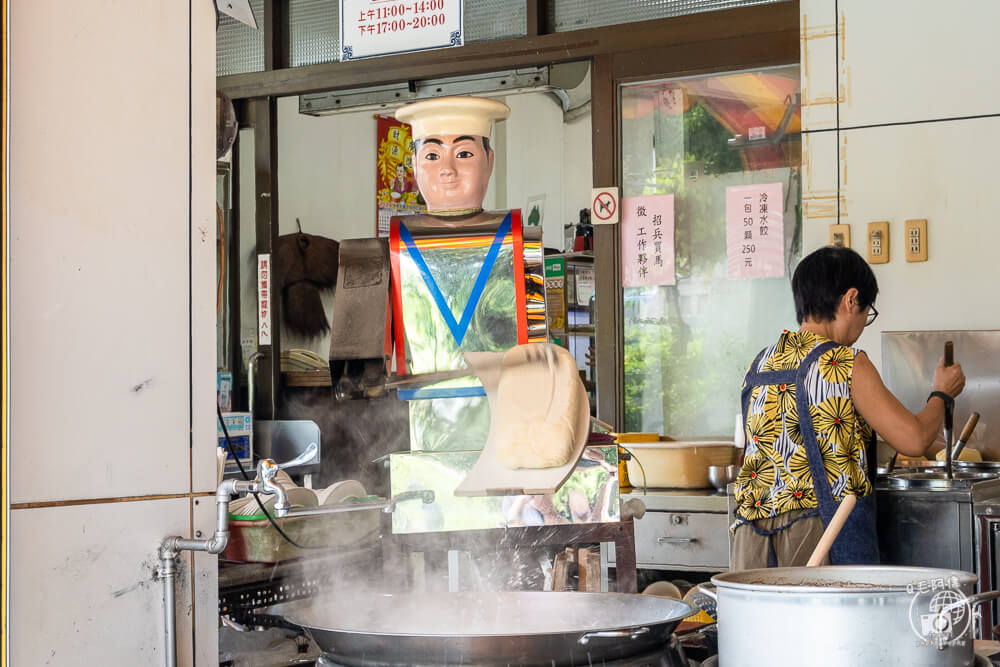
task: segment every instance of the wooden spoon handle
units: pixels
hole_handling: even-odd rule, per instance
[[[959,437],[960,442],[967,443],[971,437],[974,430],[977,425],[980,418],[980,414],[976,412],[972,412],[968,420]]]
[[[807,563],[807,568],[819,565],[826,556],[856,503],[858,499],[854,494],[844,496],[837,510],[825,530]]]

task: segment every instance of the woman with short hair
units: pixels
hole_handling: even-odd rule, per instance
[[[966,385],[961,365],[937,366],[931,395],[923,410],[913,415],[885,387],[877,370],[862,350],[852,347],[863,331],[879,315],[874,306],[879,287],[870,266],[854,251],[846,248],[826,247],[811,253],[798,264],[791,282],[800,330],[784,332],[753,361],[743,382],[742,401],[746,445],[744,463],[736,483],[737,521],[734,525],[732,569],[805,565],[842,497],[853,493],[859,500],[834,544],[827,562],[838,564],[870,564],[878,562],[873,486],[875,466],[875,431],[898,452],[910,456],[923,456],[942,426],[946,403],[952,403]]]

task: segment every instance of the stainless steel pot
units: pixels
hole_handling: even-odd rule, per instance
[[[970,666],[975,664],[973,649],[973,609],[981,602],[998,597],[997,592],[973,596],[976,575],[963,571],[908,567],[864,566],[761,569],[726,573],[711,578],[717,588],[719,629],[719,664],[723,667],[745,667],[799,665],[842,667],[846,665],[868,665],[912,667]]]
[[[272,610],[306,631],[329,657],[339,664],[375,666],[418,665],[588,665],[666,650],[671,642],[671,634],[680,621],[695,612],[686,602],[657,597],[612,593],[543,592],[502,592],[498,593],[417,593],[351,596],[341,594],[326,600],[303,600],[281,605]]]

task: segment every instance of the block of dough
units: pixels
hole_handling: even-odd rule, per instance
[[[590,432],[589,400],[572,356],[566,349],[547,343],[532,343],[515,347],[501,355],[494,353],[465,353],[465,359],[469,367],[480,379],[486,391],[491,411],[491,425],[487,442],[476,463],[454,491],[455,496],[547,495],[555,492],[572,474],[582,454]],[[530,359],[531,371],[504,372]]]
[[[980,451],[966,447],[962,451],[957,460],[966,461],[982,461],[983,459]],[[940,461],[944,461],[946,457],[946,449],[941,449],[936,455],[936,460]]]
[[[576,438],[575,427],[582,402],[588,401],[585,392],[578,391],[579,375],[575,359],[563,347],[547,344],[518,346],[511,349],[504,356],[497,392],[496,408],[491,415],[491,427],[495,430],[496,458],[505,467],[513,469],[553,468],[567,464],[574,453]]]

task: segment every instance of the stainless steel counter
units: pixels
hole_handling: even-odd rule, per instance
[[[631,493],[622,495],[622,500],[637,499],[644,503],[647,511],[644,517],[635,521],[636,566],[641,569],[718,572],[729,568],[728,499],[726,493],[697,489],[651,489],[644,493],[642,489],[636,488]],[[604,550],[609,564],[614,565],[614,551]]]
[[[1000,478],[973,483],[970,488],[939,491],[889,488],[887,480],[880,478],[876,486],[877,495],[880,554],[884,564],[948,568],[974,572],[979,578],[977,591],[995,590],[1000,582]],[[997,614],[996,602],[983,606],[979,626],[980,636],[988,636]]]
[[[876,485],[878,512],[878,527],[881,559],[884,564],[960,569],[980,574],[977,555],[979,541],[974,520],[974,506],[992,499],[1000,498],[1000,478],[974,483],[969,488],[944,490],[904,489],[890,488],[886,479],[879,479]]]

